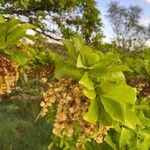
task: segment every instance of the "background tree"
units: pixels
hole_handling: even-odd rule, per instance
[[[142,9],[138,6],[130,6],[127,8],[123,6],[119,5],[119,3],[117,2],[111,2],[108,7],[108,17],[115,35],[115,40],[118,46],[122,47],[123,49],[136,50],[142,49],[147,41],[150,39],[150,25],[148,26],[147,27],[140,24],[140,20],[142,13]]]
[[[79,34],[83,34],[86,41],[90,43],[93,42],[100,42],[101,36],[102,38],[101,25],[102,25],[100,17],[99,18],[100,13],[98,9],[96,8],[96,4],[95,0],[91,0],[85,1],[87,0],[53,0],[2,0],[0,3],[0,13],[5,15],[5,17],[10,18],[14,16],[20,18],[24,21],[29,22],[33,24],[38,27],[37,31],[51,38],[56,40],[60,40],[63,37],[67,38],[72,35]]]

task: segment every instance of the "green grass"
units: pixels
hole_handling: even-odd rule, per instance
[[[39,106],[38,102],[32,102],[25,100],[18,100],[14,101],[4,101],[0,103],[0,150],[45,150],[49,149],[47,148],[50,142],[51,130],[52,127],[47,123],[46,118],[40,118],[35,124],[34,122],[39,112]]]

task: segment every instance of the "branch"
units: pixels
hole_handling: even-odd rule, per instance
[[[37,28],[36,32],[40,33],[46,36],[47,37],[48,37],[54,40],[59,41],[62,39],[60,38],[56,38],[52,36],[47,33],[46,34],[46,30],[42,28],[38,27],[41,31],[40,32]]]
[[[50,31],[43,28],[39,26],[37,26],[36,32],[40,33],[46,36],[47,37],[48,37],[54,40],[59,41],[62,39],[60,38],[56,38],[45,32],[50,32]],[[31,18],[29,18],[29,23],[33,24],[34,26],[34,24]],[[40,30],[41,31],[38,30],[39,28]]]

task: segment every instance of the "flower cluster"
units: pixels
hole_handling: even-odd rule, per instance
[[[32,66],[32,65],[27,68],[26,68],[25,72],[27,73],[28,77],[40,79],[38,80],[42,80],[42,78],[46,78],[51,75],[54,71],[54,67],[53,66],[49,64],[46,64],[39,67],[37,66]]]
[[[7,92],[8,94],[11,90],[11,88],[14,84],[16,80],[17,82],[18,76],[18,72],[17,70],[18,66],[9,59],[3,56],[0,56],[0,95],[5,93]]]
[[[83,115],[88,111],[89,105],[89,99],[86,98],[83,94],[83,88],[78,82],[74,81],[69,78],[63,78],[58,81],[55,81],[49,84],[49,88],[47,92],[43,93],[44,99],[40,104],[42,108],[41,115],[44,116],[48,111],[49,107],[53,105],[53,103],[57,102],[58,104],[55,120],[53,131],[54,134],[61,137],[62,136],[66,136],[71,137],[76,131],[76,127],[78,127],[79,133],[78,135],[79,137],[83,135],[94,139],[98,143],[102,143],[104,137],[109,129],[109,127],[98,124],[99,123],[92,124],[88,122],[83,119]],[[79,138],[76,145],[78,148],[80,142]]]

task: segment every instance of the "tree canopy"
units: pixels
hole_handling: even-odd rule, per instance
[[[99,14],[100,16],[100,11],[97,9],[95,0],[87,0],[89,1],[81,0],[60,0],[57,1],[55,0],[7,0],[2,0],[0,4],[0,13],[6,18],[10,18],[14,16],[19,18],[26,22],[28,22],[36,26],[37,27],[37,31],[49,37],[54,39],[59,40],[63,37],[67,38],[73,35],[78,34],[82,34],[87,42],[91,43],[92,42],[99,42],[102,36],[101,27],[102,23]]]

